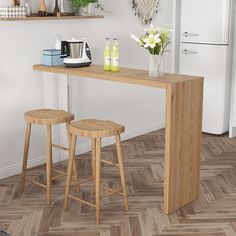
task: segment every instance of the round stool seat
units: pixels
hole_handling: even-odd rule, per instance
[[[70,128],[70,132],[73,134],[78,135],[84,137],[93,138],[97,138],[113,136],[123,133],[125,129],[125,127],[108,120],[107,121],[101,120],[91,119],[88,119],[84,120],[78,121],[71,123]]]
[[[26,122],[34,124],[43,125],[50,125],[63,123],[72,121],[74,119],[74,115],[68,112],[62,110],[44,109],[40,109],[38,110],[33,110],[25,113],[24,117]]]

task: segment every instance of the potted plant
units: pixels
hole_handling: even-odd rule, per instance
[[[71,0],[73,6],[76,11],[75,12],[76,15],[95,15],[95,9],[98,8],[101,10],[103,10],[104,9],[102,5],[99,2],[99,0]]]

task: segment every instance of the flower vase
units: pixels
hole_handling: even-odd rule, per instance
[[[164,68],[163,55],[152,55],[151,53],[149,60],[149,76],[153,76],[157,77],[157,76],[165,74],[164,73]]]
[[[89,3],[87,7],[87,15],[92,16],[94,16],[95,15],[96,3]]]
[[[82,7],[75,9],[74,15],[75,14],[77,16],[87,16],[88,7],[86,6],[87,7]]]

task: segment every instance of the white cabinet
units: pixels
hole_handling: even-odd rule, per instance
[[[232,88],[231,105],[230,115],[230,119],[229,134],[230,137],[236,137],[236,75],[235,68],[233,68],[233,70],[234,74],[233,72]]]
[[[196,42],[201,43],[224,44],[229,44],[229,39],[230,7],[230,0],[181,0],[181,42]]]
[[[226,46],[213,45],[195,44],[182,43],[180,49],[180,73],[182,74],[201,75],[205,77],[204,86],[204,93],[203,116],[203,131],[209,133],[215,134],[219,134],[223,133],[227,131],[229,126],[228,117],[228,106],[225,104],[229,104],[228,97],[228,84],[229,79],[226,79],[228,74],[227,69],[227,59],[228,47]]]

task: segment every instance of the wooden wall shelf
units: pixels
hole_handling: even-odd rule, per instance
[[[100,15],[96,15],[92,16],[61,16],[57,17],[53,16],[41,17],[36,16],[24,17],[16,17],[12,18],[8,17],[0,17],[0,21],[26,21],[43,20],[60,20],[77,19],[91,19],[104,18],[104,16]]]

